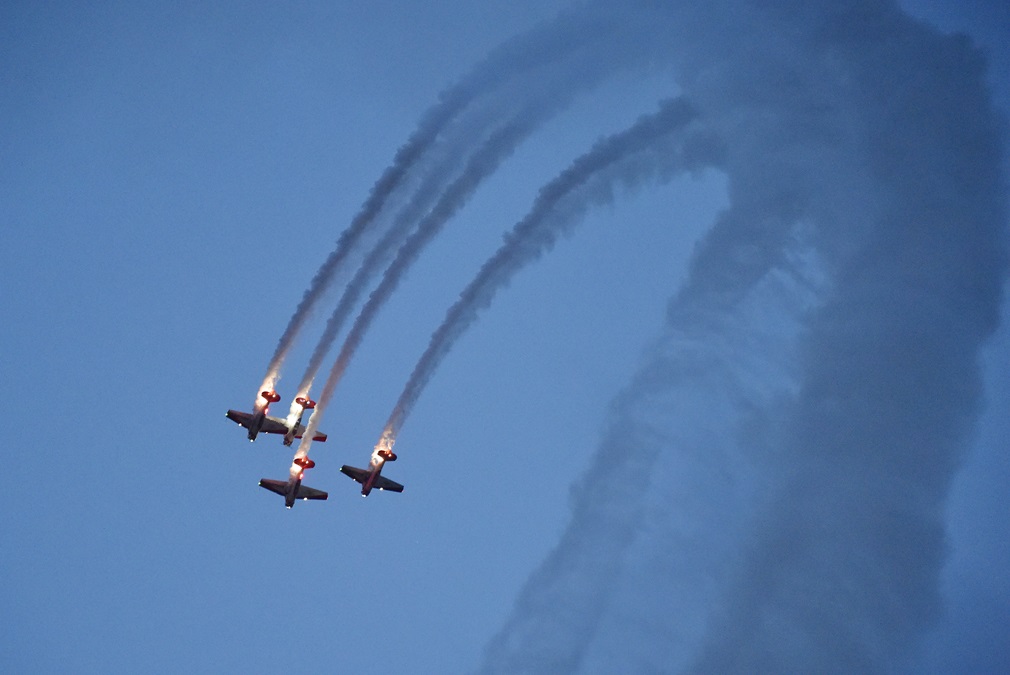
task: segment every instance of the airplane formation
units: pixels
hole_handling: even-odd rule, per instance
[[[260,433],[284,435],[283,444],[290,447],[295,439],[302,439],[308,428],[301,423],[305,410],[315,410],[316,402],[300,396],[294,400],[301,410],[294,419],[287,420],[269,416],[269,406],[281,399],[273,389],[261,392],[251,413],[228,409],[226,417],[246,429],[249,441],[254,442]],[[286,508],[292,508],[296,500],[326,500],[329,493],[301,484],[305,471],[315,467],[316,463],[298,451],[293,459],[288,480],[260,479],[259,486],[284,497]],[[381,475],[384,464],[396,460],[396,455],[390,449],[380,449],[374,453],[366,470],[343,464],[340,471],[362,485],[361,493],[364,498],[373,490],[402,492],[404,486]],[[316,432],[312,436],[313,441],[326,442],[326,433]]]

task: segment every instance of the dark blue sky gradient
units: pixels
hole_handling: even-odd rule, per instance
[[[566,113],[546,124],[481,189],[419,261],[371,330],[324,418],[329,442],[315,445],[307,484],[330,492],[329,502],[299,503],[290,513],[256,481],[285,476],[292,453],[272,436],[250,445],[223,412],[250,406],[270,354],[306,285],[399,147],[440,92],[502,41],[553,16],[566,2],[370,3],[361,6],[173,3],[7,3],[0,11],[0,370],[8,427],[0,458],[6,485],[0,561],[0,604],[7,621],[0,642],[0,672],[271,672],[283,668],[337,672],[461,672],[475,668],[490,637],[502,627],[525,580],[555,545],[569,518],[569,487],[588,465],[610,405],[662,324],[667,302],[685,276],[692,247],[727,201],[723,176],[712,170],[618,198],[615,206],[593,210],[574,236],[517,277],[446,359],[400,436],[397,461],[385,470],[407,490],[363,499],[338,466],[364,463],[412,366],[455,296],[531,204],[538,189],[601,136],[624,129],[676,89],[662,74],[619,78],[578,99]],[[922,649],[925,666],[957,664],[972,638],[996,660],[980,659],[979,673],[1009,656],[994,650],[1010,621],[1006,437],[1008,338],[1003,327],[985,361],[989,407],[949,503],[951,559],[943,580],[954,622],[943,622]],[[998,103],[1008,111],[1007,10],[998,3],[907,2],[912,11],[990,46]],[[321,326],[321,315],[293,354],[278,388],[284,413]],[[951,625],[997,626],[962,639]]]

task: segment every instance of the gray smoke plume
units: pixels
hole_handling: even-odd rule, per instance
[[[945,553],[942,507],[980,407],[978,350],[997,325],[1001,286],[1006,274],[1006,203],[999,158],[1002,141],[982,80],[984,61],[965,39],[940,35],[903,15],[894,3],[853,0],[827,3],[781,2],[663,3],[664,27],[681,90],[722,146],[731,202],[695,253],[688,280],[671,302],[666,329],[644,358],[641,369],[618,399],[590,469],[573,488],[571,521],[559,544],[527,582],[508,621],[484,652],[483,672],[895,672],[940,608],[938,577]]]

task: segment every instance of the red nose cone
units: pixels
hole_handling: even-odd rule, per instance
[[[302,409],[312,409],[316,407],[316,402],[306,398],[298,397],[295,401],[304,408]]]
[[[307,457],[299,457],[294,460],[294,463],[300,466],[304,469],[311,469],[315,467],[315,462]]]
[[[261,396],[270,403],[274,403],[280,401],[280,396],[274,391],[265,391],[261,392]]]

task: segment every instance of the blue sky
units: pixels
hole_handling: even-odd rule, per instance
[[[669,299],[688,274],[687,259],[728,198],[724,176],[709,170],[630,194],[592,212],[572,238],[518,276],[446,360],[406,426],[387,474],[407,490],[363,499],[338,466],[365,462],[399,389],[445,310],[546,182],[602,135],[622,130],[675,91],[664,71],[617,78],[575,99],[568,111],[543,125],[478,192],[424,255],[376,322],[321,424],[331,439],[312,449],[318,465],[305,482],[330,493],[329,502],[300,504],[289,512],[256,481],[285,476],[291,453],[272,437],[249,444],[223,411],[250,406],[270,354],[305,286],[386,165],[439,93],[501,42],[553,16],[566,2],[383,3],[362,9],[303,2],[296,6],[109,3],[97,9],[66,3],[13,3],[0,10],[1,97],[0,264],[4,281],[0,358],[10,428],[0,456],[7,480],[0,593],[8,627],[0,641],[0,668],[12,672],[267,672],[296,659],[298,667],[357,672],[461,672],[477,668],[486,645],[508,620],[524,582],[557,545],[570,517],[570,486],[589,467],[616,394],[626,386],[662,327]],[[1004,327],[984,357],[989,407],[972,436],[977,441],[955,481],[948,509],[951,557],[942,581],[954,616],[979,624],[978,599],[990,600],[994,640],[973,632],[986,653],[1010,621],[1006,524],[1005,412],[1010,395],[1003,377],[1010,341]],[[911,11],[996,49],[1010,24],[999,4],[908,2]],[[923,650],[926,663],[955,664],[962,640],[944,622]],[[285,409],[320,326],[316,323],[293,355],[279,387]],[[1005,112],[1010,57],[994,51],[990,78]],[[634,584],[634,564],[622,573],[621,583]]]

